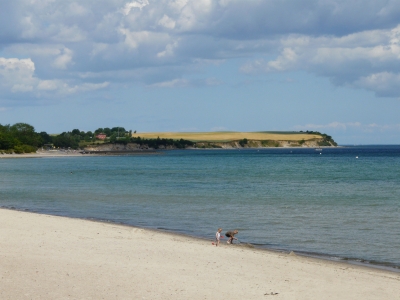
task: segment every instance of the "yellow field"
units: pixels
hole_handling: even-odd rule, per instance
[[[321,136],[314,134],[283,132],[214,132],[153,132],[151,133],[140,133],[132,134],[133,137],[139,137],[148,139],[157,137],[171,139],[182,139],[189,140],[195,142],[202,142],[200,141],[209,142],[224,142],[237,141],[245,138],[249,140],[276,140],[295,141],[299,141],[304,139],[305,141],[317,138],[321,138]]]

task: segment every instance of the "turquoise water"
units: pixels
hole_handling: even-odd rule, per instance
[[[316,151],[312,149],[202,150],[167,151],[160,155],[41,158],[29,159],[0,159],[0,206],[57,215],[105,220],[144,227],[168,230],[212,239],[218,226],[224,230],[239,229],[238,237],[241,243],[249,243],[263,247],[311,254],[400,268],[400,146],[382,146],[378,147],[349,147]]]

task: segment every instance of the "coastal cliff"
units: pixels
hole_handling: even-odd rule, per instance
[[[318,132],[309,131],[305,132],[207,132],[185,133],[166,132],[154,133],[145,133],[129,136],[103,143],[98,143],[85,146],[84,150],[89,152],[102,151],[137,151],[163,149],[169,150],[172,149],[211,149],[216,148],[227,149],[250,148],[298,147],[310,148],[323,147],[335,147],[337,144],[330,135]]]
[[[162,150],[185,149],[229,149],[252,148],[260,148],[291,147],[314,148],[323,146],[324,147],[334,147],[338,145],[333,141],[327,141],[322,138],[320,139],[316,139],[304,141],[304,140],[297,141],[289,140],[250,140],[244,139],[239,141],[223,142],[197,142],[190,145],[186,145],[183,147],[178,147],[175,145],[161,145],[163,144],[148,146],[150,145],[145,142],[141,144],[137,143],[110,143],[95,145],[90,145],[85,147],[84,150],[88,152],[105,151],[115,152],[118,151],[130,151],[153,150],[158,149]]]
[[[221,148],[225,149],[246,148],[263,148],[286,147],[299,147],[310,148],[321,147],[322,142],[324,147],[333,147],[337,146],[336,143],[323,143],[323,139],[316,139],[314,140],[302,141],[284,140],[255,140],[224,142],[200,142],[196,143],[196,148]]]

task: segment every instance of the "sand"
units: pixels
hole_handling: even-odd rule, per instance
[[[0,299],[400,299],[400,274],[357,266],[231,245],[212,246],[211,241],[183,236],[107,223],[103,223],[0,209]]]
[[[157,153],[150,150],[148,151],[125,151],[127,152],[121,151],[122,152],[112,151],[102,151],[98,153],[94,152],[86,153],[84,154],[80,152],[76,151],[39,151],[34,153],[12,154],[0,154],[0,159],[15,158],[45,158],[68,157],[79,157],[98,156],[105,155],[109,156],[132,155],[152,155]],[[103,153],[107,152],[107,154]]]
[[[32,153],[14,154],[0,154],[0,159],[7,158],[37,158],[56,157],[82,157],[90,155],[91,154],[83,154],[77,151],[60,151],[56,150],[58,151],[40,151]]]

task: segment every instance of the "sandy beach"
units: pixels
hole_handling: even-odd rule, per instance
[[[113,224],[0,209],[0,299],[400,299],[400,274],[387,271],[256,249],[244,246],[223,244],[219,247],[212,246],[211,240],[202,240],[190,237]]]
[[[57,150],[51,150],[49,151],[38,151],[33,153],[13,154],[6,154],[4,153],[0,154],[0,159],[5,158],[37,158],[56,157],[83,157],[86,155],[91,155],[89,154],[85,154],[84,156],[81,152],[74,150],[63,151]]]
[[[120,151],[122,152],[110,151],[100,151],[97,153],[93,152],[81,153],[80,151],[72,150],[70,151],[39,151],[34,153],[12,154],[0,154],[0,159],[15,158],[41,158],[64,157],[79,157],[98,156],[105,155],[109,156],[134,155],[144,155],[155,154],[155,151],[136,151],[126,152]]]

